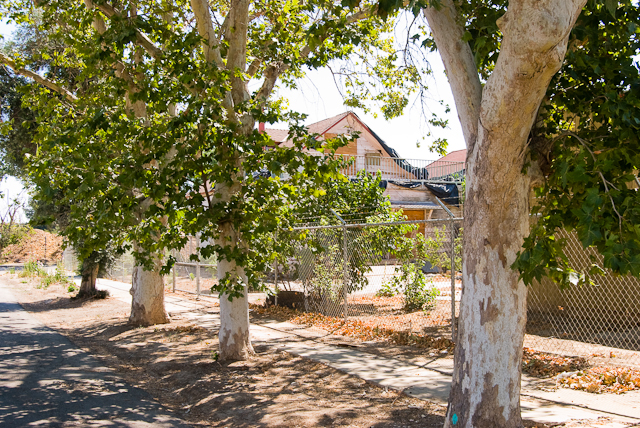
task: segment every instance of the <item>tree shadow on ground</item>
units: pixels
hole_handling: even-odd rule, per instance
[[[16,303],[11,311],[0,310],[3,322],[0,328],[0,343],[7,350],[0,359],[0,406],[3,410],[0,415],[0,426],[14,427],[27,426],[86,426],[98,423],[102,426],[134,426],[145,423],[160,427],[177,427],[182,425],[171,421],[171,417],[143,390],[130,386],[101,365],[90,355],[74,346],[67,339],[37,322],[20,310]]]
[[[288,426],[345,426],[350,425],[384,427],[401,426],[442,426],[444,409],[370,384],[329,367],[276,350],[276,342],[255,346],[256,356],[248,361],[238,362],[217,362],[218,342],[214,332],[187,324],[183,319],[174,323],[143,328],[131,328],[122,321],[115,326],[110,319],[74,330],[74,341],[99,355],[108,365],[116,368],[129,381],[148,390],[160,402],[190,422],[203,421],[214,426],[257,427]]]

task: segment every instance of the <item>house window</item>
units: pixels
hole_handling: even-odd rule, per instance
[[[366,153],[365,155],[366,165],[367,167],[372,166],[380,166],[381,164],[381,157],[380,153]]]

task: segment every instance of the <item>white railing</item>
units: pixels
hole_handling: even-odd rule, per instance
[[[350,160],[350,165],[342,171],[349,177],[355,177],[359,172],[364,170],[372,174],[380,172],[383,180],[418,181],[441,182],[462,181],[464,174],[464,162],[457,162],[394,158],[378,156],[346,155],[340,155],[344,158]]]

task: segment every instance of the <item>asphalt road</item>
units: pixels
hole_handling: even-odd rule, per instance
[[[186,428],[190,426],[172,415],[151,398],[145,391],[128,385],[90,355],[75,347],[68,339],[45,326],[21,307],[0,279],[0,427],[24,427],[28,426],[55,427],[87,426],[92,427],[175,427]]]

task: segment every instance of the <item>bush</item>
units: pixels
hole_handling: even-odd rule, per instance
[[[19,277],[37,278],[41,278],[38,288],[46,288],[52,284],[56,283],[67,284],[71,289],[71,286],[75,287],[75,283],[68,278],[65,273],[61,263],[57,263],[56,270],[53,274],[48,274],[36,261],[30,261],[25,264],[23,270],[19,275]]]
[[[398,292],[395,287],[392,283],[391,281],[384,283],[380,290],[377,291],[376,294],[377,297],[392,297],[399,293]]]
[[[22,271],[19,275],[19,277],[30,277],[28,278],[36,277],[40,277],[46,275],[46,273],[40,266],[37,262],[33,261],[28,261],[24,266]]]
[[[439,290],[433,286],[433,284],[428,282],[426,277],[420,267],[413,263],[404,263],[398,270],[400,274],[394,277],[384,285],[381,291],[384,293],[394,295],[402,292],[404,300],[404,309],[408,311],[422,310],[427,311],[433,309],[435,305],[436,298],[439,294]]]
[[[450,238],[447,232],[447,226],[443,224],[442,228],[433,228],[433,237],[426,237],[421,234],[417,234],[415,246],[418,258],[425,261],[429,262],[432,266],[436,266],[447,271],[451,269],[451,263],[450,250],[451,246],[450,242]],[[455,254],[454,261],[454,269],[458,271],[462,271],[462,243],[463,229],[460,227],[454,241],[454,250]]]

